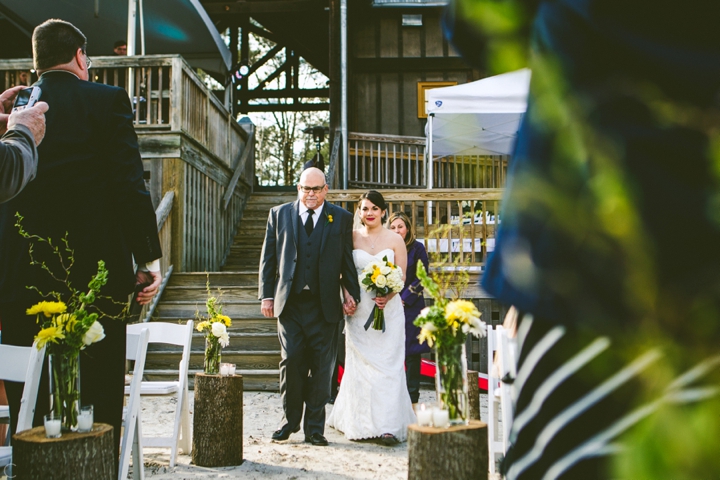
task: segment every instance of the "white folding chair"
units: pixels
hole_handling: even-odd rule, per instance
[[[133,480],[144,480],[144,474],[142,435],[140,420],[140,391],[150,333],[148,329],[142,329],[139,333],[127,332],[126,359],[135,361],[132,381],[129,388],[130,392],[128,401],[123,413],[123,432],[121,440],[118,480],[126,480],[128,474],[130,457],[132,451],[133,465]]]
[[[516,375],[515,340],[509,337],[507,330],[500,326],[493,329],[492,325],[487,325],[488,357],[488,433],[489,467],[491,475],[496,473],[496,462],[503,457],[507,450],[510,429],[513,417],[513,409],[511,391],[511,385],[501,381],[507,376],[514,379]],[[502,428],[499,426],[502,419]]]
[[[191,454],[191,442],[188,385],[188,373],[194,324],[191,319],[184,325],[161,322],[143,323],[128,325],[127,332],[135,332],[146,327],[150,332],[150,343],[157,343],[174,345],[182,347],[182,355],[179,365],[179,376],[177,381],[143,381],[141,385],[141,395],[154,396],[177,395],[177,402],[174,420],[173,435],[165,437],[143,437],[143,444],[148,447],[166,447],[171,449],[170,458],[170,467],[175,466],[178,447],[186,454]],[[130,389],[126,387],[126,395]]]
[[[20,432],[31,428],[36,406],[39,384],[45,349],[38,350],[35,344],[31,347],[20,347],[0,344],[0,379],[15,382],[24,382],[24,386],[21,401],[16,432]],[[12,479],[12,446],[2,446],[0,450],[0,469]]]

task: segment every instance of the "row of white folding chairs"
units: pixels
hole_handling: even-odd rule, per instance
[[[135,362],[131,384],[126,387],[128,401],[123,413],[123,434],[121,440],[121,454],[119,464],[118,480],[126,480],[129,469],[129,462],[131,455],[133,460],[133,476],[135,480],[144,478],[142,449],[145,442],[149,446],[166,446],[171,448],[171,465],[174,466],[178,445],[186,453],[190,453],[190,428],[187,377],[193,326],[193,322],[189,320],[185,326],[165,323],[142,323],[128,326],[127,333],[126,359]],[[23,347],[0,345],[0,380],[5,380],[25,383],[18,422],[17,433],[31,428],[37,400],[37,394],[45,350],[39,351],[34,347]],[[141,395],[166,395],[177,394],[177,404],[173,432],[171,437],[142,437],[140,399]],[[153,342],[171,344],[182,346],[183,352],[180,364],[178,380],[173,382],[153,382],[143,381],[144,368],[148,344]],[[8,472],[11,464],[12,447],[4,446],[0,448],[0,468],[7,468]]]
[[[489,467],[491,475],[496,473],[496,462],[504,456],[508,449],[508,441],[513,415],[514,406],[512,403],[511,384],[501,381],[507,377],[514,379],[516,375],[516,344],[515,339],[510,337],[508,330],[498,325],[494,330],[492,325],[487,325],[488,361],[488,435]],[[502,427],[499,426],[502,420]]]

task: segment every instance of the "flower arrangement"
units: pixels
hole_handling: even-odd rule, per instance
[[[434,300],[434,304],[422,310],[413,323],[421,328],[418,339],[434,348],[436,356],[436,392],[443,406],[449,410],[451,424],[465,424],[468,420],[468,402],[467,369],[465,350],[465,342],[468,334],[482,337],[485,332],[485,323],[480,320],[480,313],[472,302],[459,299],[448,301],[438,283],[428,276],[423,265],[420,261],[417,268],[417,275],[426,291]]]
[[[401,292],[404,286],[402,275],[402,270],[396,265],[390,262],[385,255],[382,261],[375,261],[368,263],[359,276],[360,283],[365,290],[369,292],[374,292],[376,296],[386,296],[393,292],[397,293]],[[373,310],[364,327],[366,331],[372,323],[372,329],[385,331],[384,312],[376,305]]]
[[[200,321],[197,325],[196,329],[204,334],[206,342],[204,366],[204,373],[211,375],[215,375],[219,373],[219,369],[221,356],[221,348],[226,348],[229,344],[229,336],[227,328],[231,326],[232,322],[230,318],[222,313],[222,306],[219,302],[219,298],[211,295],[210,288],[208,279],[207,286],[208,297],[206,303],[207,317],[203,317],[198,314],[195,315]]]
[[[80,404],[79,375],[80,371],[79,358],[80,351],[105,338],[103,326],[98,320],[100,313],[97,309],[91,312],[90,307],[100,296],[100,290],[107,282],[108,272],[103,261],[99,261],[97,273],[90,280],[87,293],[75,289],[69,281],[70,269],[74,261],[74,252],[69,247],[67,237],[62,238],[68,256],[64,259],[59,248],[53,245],[51,240],[27,233],[21,226],[22,217],[17,215],[17,226],[21,236],[27,239],[47,243],[53,252],[59,259],[64,275],[56,276],[44,262],[37,261],[33,256],[32,243],[30,251],[31,264],[40,266],[59,282],[65,286],[68,293],[64,295],[54,291],[45,294],[33,286],[26,287],[37,291],[43,298],[52,297],[56,301],[41,301],[26,310],[27,315],[34,316],[41,329],[35,337],[38,350],[47,347],[46,352],[50,360],[50,377],[51,409],[57,417],[62,418],[62,425],[65,430],[76,430]]]

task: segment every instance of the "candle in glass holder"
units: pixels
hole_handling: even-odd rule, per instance
[[[423,403],[417,405],[416,414],[419,426],[432,426],[432,410],[427,408],[425,404]]]
[[[61,421],[59,417],[55,418],[54,414],[51,413],[44,416],[44,424],[47,438],[57,438],[61,437]]]
[[[225,363],[221,363],[220,366],[220,370],[219,372],[221,376],[228,376],[230,371],[229,364]]]
[[[234,376],[236,373],[236,365],[234,364],[228,364],[229,368],[229,374],[230,376]]]
[[[432,412],[433,426],[440,428],[445,428],[449,426],[449,412],[450,411],[435,407]]]
[[[78,416],[78,432],[91,432],[93,425],[93,420],[94,414],[92,405],[81,407],[80,412]]]

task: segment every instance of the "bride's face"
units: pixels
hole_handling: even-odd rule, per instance
[[[385,212],[377,206],[367,199],[363,199],[360,204],[359,209],[360,218],[367,227],[371,227],[382,224],[382,218]]]

